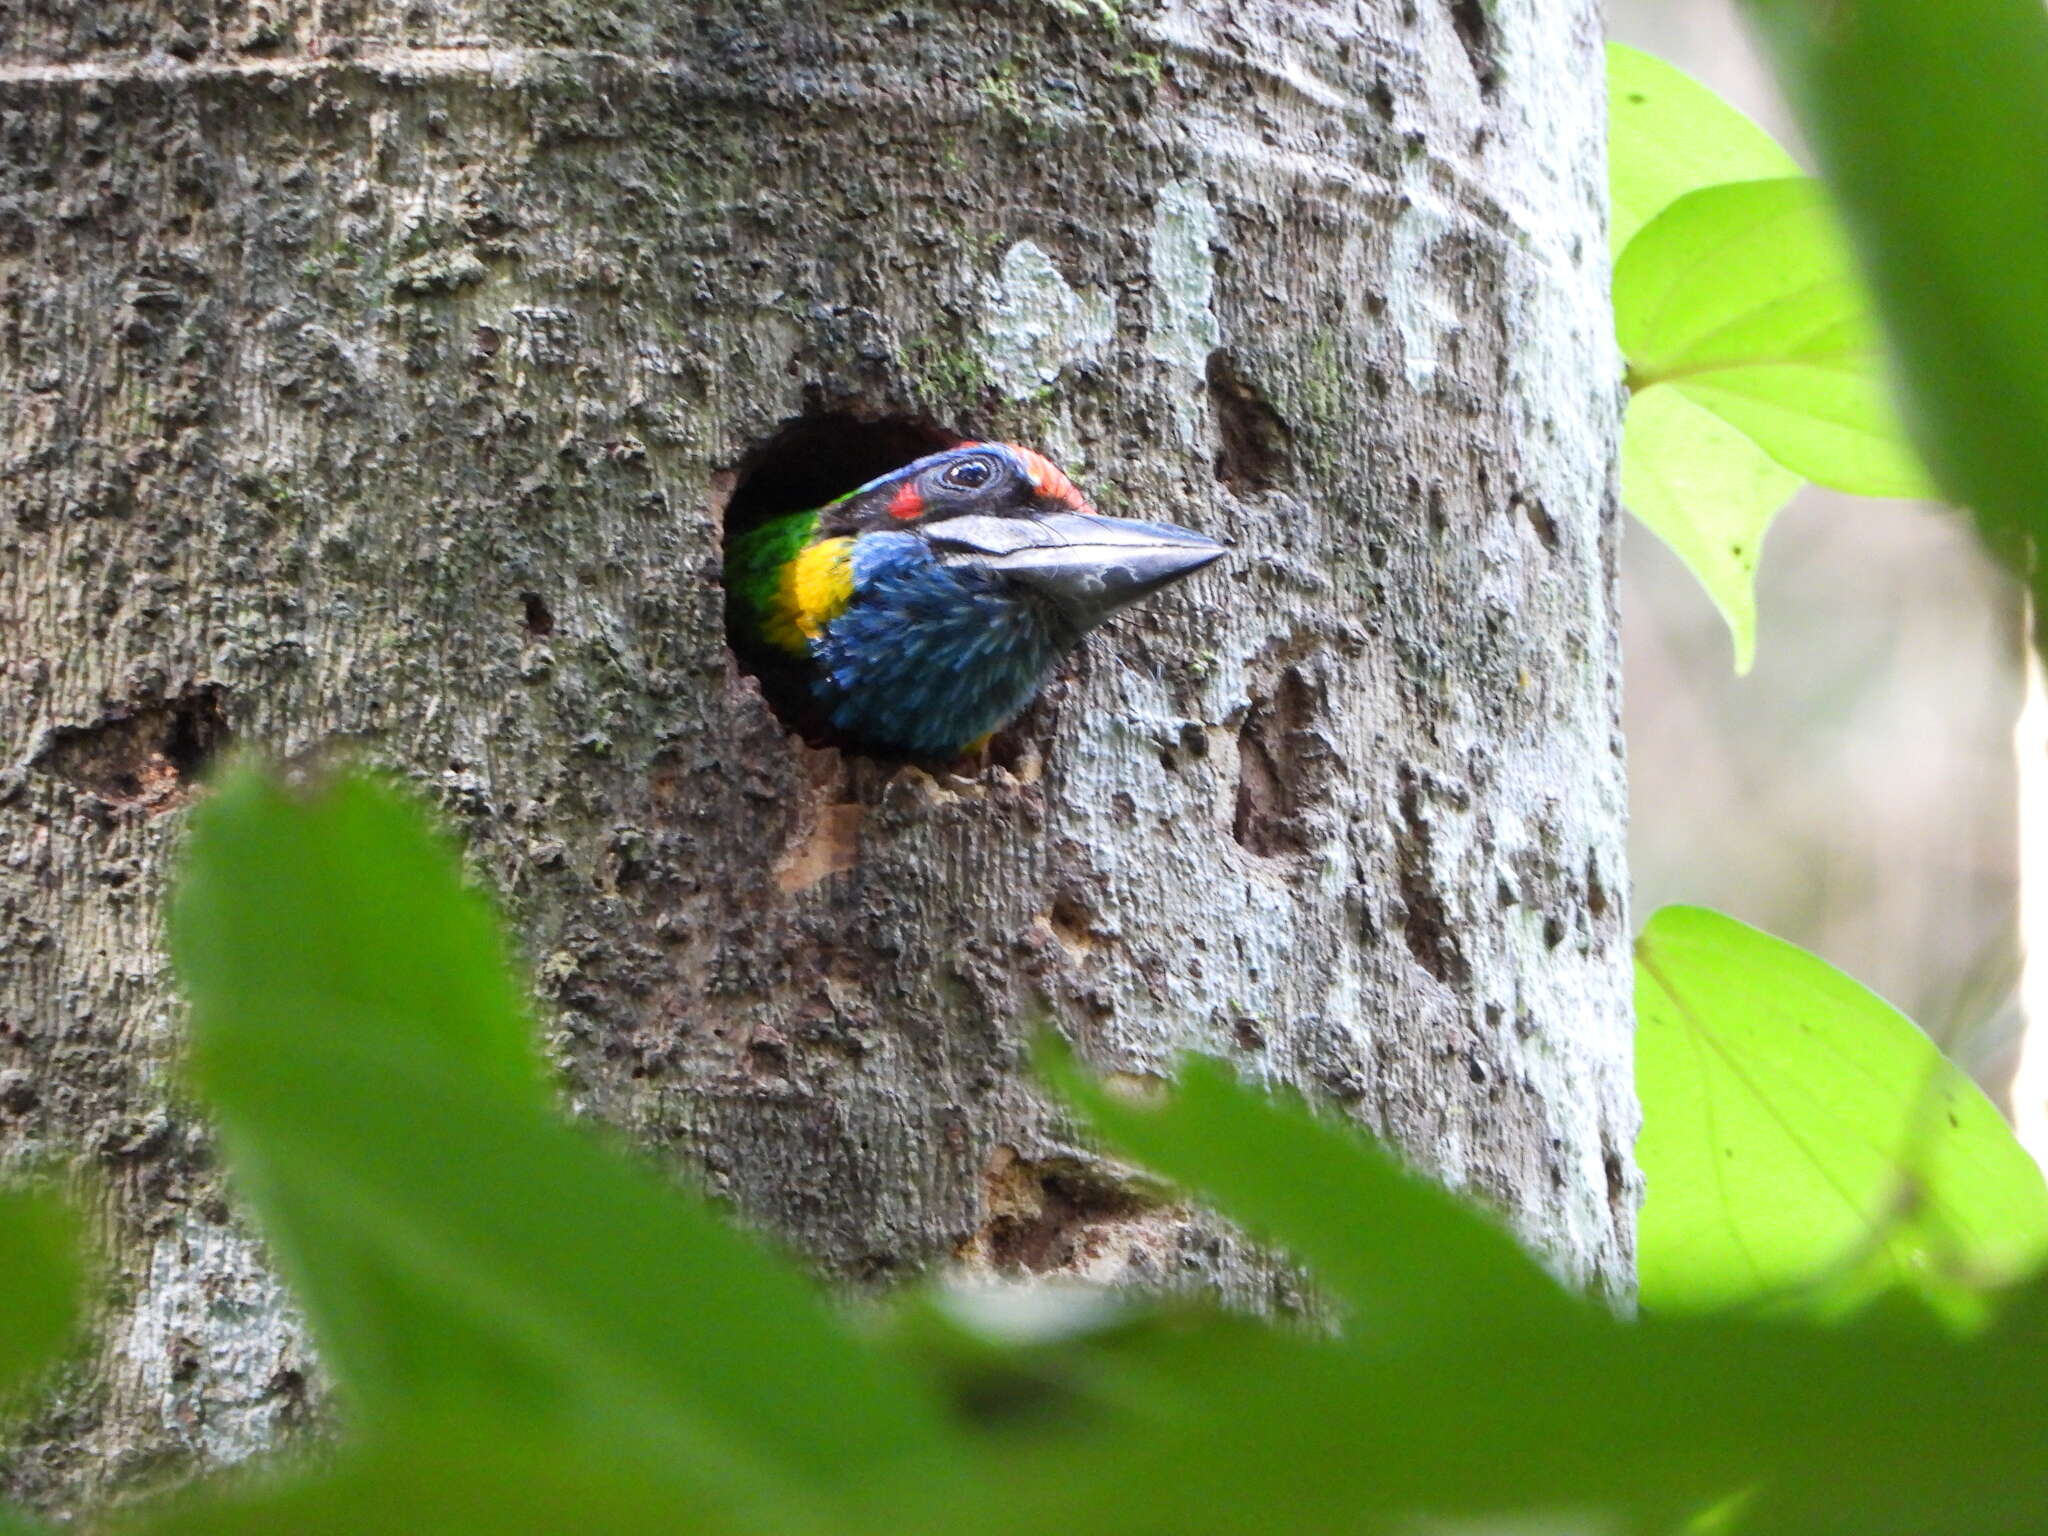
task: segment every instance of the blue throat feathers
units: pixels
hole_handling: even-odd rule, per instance
[[[812,644],[819,671],[814,690],[834,727],[852,736],[916,756],[952,756],[1006,723],[1029,702],[1049,668],[1077,640],[1045,604],[971,568],[944,566],[921,538],[909,533],[879,532],[862,536],[855,548],[853,602]]]

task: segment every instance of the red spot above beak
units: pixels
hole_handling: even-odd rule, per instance
[[[913,482],[906,482],[895,494],[885,508],[889,515],[897,519],[910,520],[920,516],[925,509],[923,495]]]
[[[1056,502],[1073,510],[1087,512],[1094,510],[1065,474],[1047,459],[1031,449],[1013,446],[1012,450],[1023,464],[1030,482],[1040,497]]]

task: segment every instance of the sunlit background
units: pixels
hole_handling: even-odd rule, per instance
[[[2017,795],[2011,733],[2022,690],[2019,594],[1979,553],[1963,520],[1945,511],[1807,489],[1774,522],[1760,563],[1758,660],[1750,677],[1734,677],[1727,629],[1693,578],[1652,533],[1632,523],[1623,542],[1622,595],[1636,924],[1667,902],[1712,905],[1812,949],[1900,1006],[2003,1102],[2017,1042]],[[1610,35],[1673,61],[1762,123],[1804,163],[1811,164],[1728,0],[1610,0]]]

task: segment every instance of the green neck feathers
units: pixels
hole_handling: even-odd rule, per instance
[[[814,509],[783,515],[763,523],[734,540],[727,555],[724,578],[729,600],[735,603],[744,638],[757,645],[770,643],[766,629],[776,615],[783,568],[817,536],[821,514]]]

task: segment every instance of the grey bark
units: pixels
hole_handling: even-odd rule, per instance
[[[178,1021],[159,942],[165,878],[197,767],[228,738],[286,755],[343,747],[406,770],[452,814],[516,922],[571,1097],[855,1284],[959,1267],[1201,1286],[1255,1307],[1287,1301],[1286,1275],[1193,1214],[1137,1196],[1050,1114],[1019,1063],[1033,1030],[1058,1027],[1104,1070],[1154,1076],[1191,1047],[1346,1106],[1444,1178],[1497,1202],[1566,1275],[1625,1291],[1634,1205],[1611,485],[1617,402],[1605,293],[1600,32],[1595,0],[1053,0],[968,6],[570,0],[0,2],[0,387],[6,520],[0,527],[0,1136],[10,1159],[82,1168],[112,1276],[103,1340],[7,1465],[15,1495],[61,1503],[249,1454],[302,1415],[311,1363],[257,1244],[229,1213],[203,1126],[168,1086]],[[952,775],[845,761],[788,737],[726,652],[718,577],[721,517],[789,465],[911,448],[940,428],[1041,446],[1108,510],[1167,517],[1236,540],[1236,559],[1099,634],[987,764]]]

